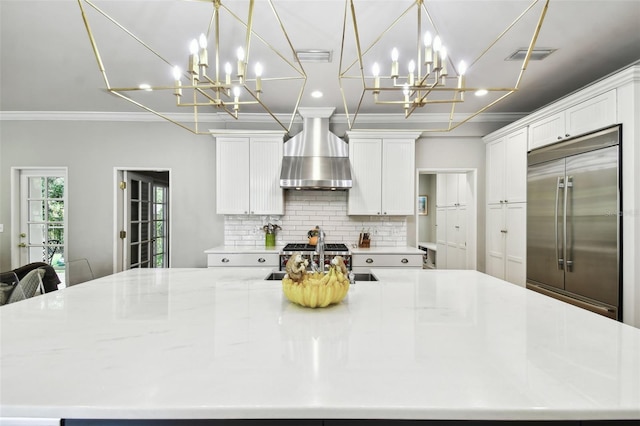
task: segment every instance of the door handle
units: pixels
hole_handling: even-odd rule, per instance
[[[366,261],[366,263],[370,264],[373,263],[373,259],[371,258],[367,258]]]
[[[564,187],[564,177],[558,176],[557,181],[555,199],[554,227],[555,235],[555,245],[558,269],[563,271],[564,265],[564,260],[561,253],[559,245],[559,231],[558,227],[559,211],[558,204],[559,206],[559,199],[560,189]]]
[[[405,264],[409,262],[408,259],[404,258],[402,260],[401,258],[401,263]]]
[[[571,223],[568,223],[568,207],[570,207],[569,200],[570,194],[569,190],[573,188],[572,176],[565,176],[565,188],[564,211],[564,248],[565,270],[570,273],[573,265],[573,260],[570,260],[571,250],[568,244],[570,235],[568,225],[573,225],[573,221],[571,219]]]
[[[258,261],[260,263],[264,263],[266,260],[263,258],[259,258]]]
[[[18,247],[22,248],[27,247],[26,243],[20,243],[19,242]]]
[[[221,263],[228,263],[229,261],[229,259],[228,258],[224,258],[220,260],[223,262]]]

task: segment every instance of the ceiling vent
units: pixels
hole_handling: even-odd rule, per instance
[[[331,62],[332,58],[332,51],[328,50],[314,49],[307,49],[305,50],[297,50],[296,53],[299,62],[314,63],[327,63]]]
[[[534,48],[531,54],[530,60],[535,61],[539,61],[544,59],[557,49],[545,48]],[[507,57],[504,61],[522,61],[526,56],[528,49],[526,48],[520,48]]]

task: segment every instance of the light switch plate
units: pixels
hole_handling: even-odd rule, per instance
[[[0,232],[4,232],[4,225],[2,224],[0,224]]]

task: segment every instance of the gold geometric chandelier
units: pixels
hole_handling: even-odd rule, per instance
[[[203,129],[203,117],[222,114],[232,120],[240,120],[243,114],[250,116],[267,113],[280,129],[289,132],[305,87],[307,77],[297,58],[295,50],[271,0],[261,3],[268,5],[273,15],[274,24],[281,31],[278,43],[287,53],[280,50],[270,42],[266,34],[258,34],[254,20],[256,14],[254,0],[249,1],[246,21],[240,18],[238,12],[230,9],[220,0],[191,0],[184,3],[195,3],[198,8],[196,15],[202,21],[203,4],[207,3],[205,11],[209,17],[206,27],[194,34],[188,48],[177,54],[164,46],[155,48],[133,29],[126,28],[122,18],[117,19],[90,0],[78,0],[85,26],[107,91],[141,108],[197,134],[225,133],[225,129]],[[89,23],[89,10],[93,13],[94,19],[100,18],[102,27],[106,27],[105,23],[137,44],[145,54],[149,54],[159,62],[158,66],[164,70],[155,84],[135,82],[122,86],[110,85],[103,55],[99,49],[95,31]],[[286,114],[281,111],[274,111],[269,105],[270,99],[275,100],[283,93],[283,84],[287,84],[286,89],[289,93],[298,86],[297,99]],[[165,98],[153,104],[150,95],[159,93]],[[264,9],[259,15],[262,20],[270,19]],[[286,70],[284,75],[274,75],[276,67],[279,71]],[[264,60],[252,60],[254,52]],[[178,58],[174,64],[168,57]],[[269,70],[269,65],[277,62],[276,66]],[[190,16],[187,25],[193,27]],[[167,112],[168,107],[175,111],[179,112]],[[171,98],[172,106],[166,102]],[[162,104],[165,111],[158,109]]]
[[[406,120],[418,110],[427,106],[447,106],[445,125],[438,123],[436,127],[418,129],[424,132],[442,132],[451,131],[499,102],[518,90],[532,53],[548,7],[549,0],[544,3],[534,28],[514,85],[510,87],[467,86],[467,75],[499,41],[534,8],[538,0],[532,1],[476,58],[469,62],[462,60],[455,63],[452,52],[448,52],[435,23],[432,14],[427,8],[424,0],[416,0],[394,20],[366,46],[362,43],[361,34],[367,23],[358,22],[354,0],[346,0],[340,60],[339,81],[349,129],[355,129],[355,122],[365,107],[381,107],[388,111],[395,106],[395,111],[403,112]],[[405,62],[406,68],[400,66],[398,49],[394,47],[389,53],[389,62],[381,59],[384,55],[379,47],[391,31],[403,26],[413,11],[416,21],[416,33],[410,40],[404,39],[401,43],[405,49],[413,52]],[[464,114],[458,113],[456,106],[465,102],[465,92],[474,92],[479,96],[492,92],[497,95],[474,111]],[[357,81],[361,90],[359,96],[353,96],[353,91],[347,95],[347,86],[350,81]],[[355,48],[355,58],[348,60],[349,25],[352,32],[352,41]],[[349,99],[358,98],[355,107],[350,110]],[[478,76],[474,76],[474,83],[480,80]],[[424,126],[425,122],[418,122],[418,126]]]

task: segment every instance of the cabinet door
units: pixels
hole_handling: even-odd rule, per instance
[[[348,215],[378,215],[382,213],[381,209],[382,201],[381,193],[382,177],[382,139],[351,139],[349,142],[349,154],[351,166],[353,185],[348,194]]]
[[[446,213],[447,209],[439,206],[436,210],[436,240],[438,257],[437,262],[437,268],[442,269],[447,269],[447,242],[446,238],[447,232]]]
[[[381,184],[382,210],[382,215],[413,215],[415,206],[415,191],[414,187],[415,181],[415,141],[412,139],[384,139],[382,147],[382,180]]]
[[[615,89],[583,102],[566,110],[565,118],[566,122],[566,136],[577,136],[581,134],[615,124],[617,122],[616,93]]]
[[[457,188],[456,189],[457,199],[456,201],[459,206],[466,206],[467,202],[467,195],[469,191],[468,183],[467,178],[467,173],[460,173],[456,175],[456,184]]]
[[[249,178],[250,174],[249,165],[249,138],[228,138],[220,137],[216,139],[216,175],[217,179],[216,184],[216,194],[217,206],[216,210],[218,214],[249,214]]]
[[[504,208],[504,204],[489,204],[487,210],[487,214],[486,221],[487,225],[486,230],[486,273],[493,276],[501,279],[505,279],[505,241]]]
[[[448,174],[444,173],[438,173],[436,176],[436,207],[443,207],[447,206],[447,189],[448,183],[447,178]]]
[[[457,224],[455,237],[458,249],[456,269],[467,269],[467,210],[466,206],[457,206],[456,218]]]
[[[558,141],[563,139],[565,134],[565,116],[564,111],[539,120],[539,121],[529,124],[529,150],[544,146]]]
[[[280,176],[283,151],[283,143],[281,138],[254,138],[252,137],[250,141],[250,214],[263,215],[280,215],[284,214],[284,199],[283,190],[280,186],[279,180]]]
[[[459,269],[460,262],[460,255],[458,237],[460,226],[458,220],[458,212],[456,207],[446,207],[446,259],[447,257],[446,269]]]
[[[505,148],[504,164],[503,169],[505,173],[503,177],[504,185],[504,193],[503,197],[505,202],[526,202],[527,170],[527,128],[509,134],[504,140]]]
[[[505,252],[506,256],[505,261],[505,280],[523,287],[526,285],[526,203],[510,203],[505,206],[505,223],[506,235]]]
[[[487,204],[498,204],[504,201],[504,194],[505,182],[504,184],[506,151],[505,150],[505,138],[490,143],[486,145],[487,167]]]

